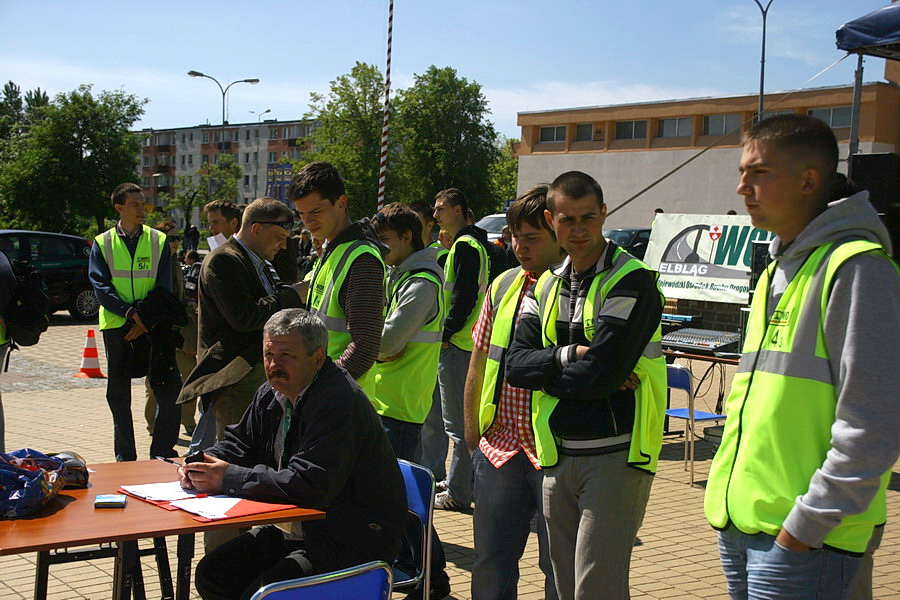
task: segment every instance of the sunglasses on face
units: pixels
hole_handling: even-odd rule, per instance
[[[253,223],[275,225],[280,227],[289,232],[293,229],[293,221],[281,221],[269,222],[261,221],[257,221]]]

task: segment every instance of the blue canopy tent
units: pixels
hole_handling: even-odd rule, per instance
[[[850,146],[848,160],[848,176],[852,178],[853,159],[858,153],[859,116],[863,75],[863,56],[868,55],[893,60],[900,60],[900,2],[881,8],[841,26],[836,32],[836,45],[838,49],[858,55],[858,63],[856,71],[851,116]],[[893,240],[894,258],[900,260],[900,204],[894,194],[879,210]],[[857,158],[864,158],[861,154]]]
[[[864,16],[844,24],[836,32],[836,45],[838,49],[858,55],[858,63],[856,71],[851,122],[850,141],[850,157],[858,152],[859,109],[863,74],[863,55],[869,55],[894,60],[900,60],[900,3],[895,3],[876,10]]]
[[[836,32],[836,42],[837,48],[852,53],[863,54],[896,60],[900,60],[900,3],[883,7],[841,26]]]

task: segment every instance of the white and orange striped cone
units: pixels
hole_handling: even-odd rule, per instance
[[[84,378],[106,378],[106,376],[101,372],[94,330],[88,329],[79,372],[73,375],[73,377]]]

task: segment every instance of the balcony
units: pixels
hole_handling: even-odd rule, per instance
[[[174,166],[158,164],[155,168],[155,172],[160,173],[169,173],[173,171],[174,171]]]
[[[163,153],[167,153],[172,151],[174,150],[174,146],[170,145],[172,144],[159,144],[155,147],[157,152]]]

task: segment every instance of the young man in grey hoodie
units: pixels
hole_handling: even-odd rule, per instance
[[[817,119],[792,113],[762,121],[744,134],[738,191],[755,226],[778,234],[770,245],[771,264],[756,286],[741,360],[726,407],[728,416],[721,446],[713,462],[706,492],[705,511],[709,522],[718,529],[720,554],[731,598],[844,598],[875,530],[887,520],[885,491],[900,450],[900,369],[900,274],[890,255],[889,235],[868,201],[867,191],[828,203],[838,160],[837,142],[829,127]]]
[[[395,202],[384,207],[374,218],[379,239],[389,250],[384,259],[388,269],[385,287],[387,308],[379,355],[374,368],[374,387],[369,396],[398,458],[412,461],[418,445],[422,425],[432,405],[432,391],[436,384],[444,321],[448,312],[443,292],[444,272],[437,262],[438,249],[424,246],[421,233],[421,223],[415,211],[405,204]],[[444,598],[450,594],[449,578],[445,571],[446,563],[442,545],[433,531],[430,588],[430,597],[435,600]],[[410,598],[420,598],[423,592],[419,589],[411,593]]]

